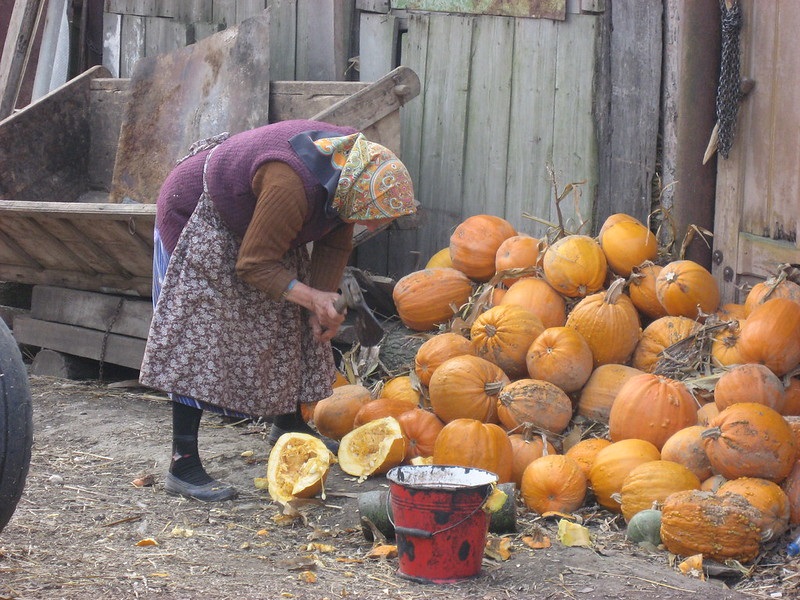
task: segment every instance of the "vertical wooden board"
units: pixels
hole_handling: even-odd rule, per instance
[[[425,77],[427,60],[428,18],[417,14],[411,14],[408,18],[408,29],[402,39],[401,63],[414,71],[421,79],[422,95],[414,99],[401,110],[402,132],[401,136],[402,148],[402,159],[409,171],[415,183],[415,193],[419,196],[419,188],[422,153],[421,141],[423,129],[424,103],[424,96],[426,92]]]
[[[128,100],[127,87],[121,84],[121,80],[115,78],[101,80],[111,85],[94,85],[97,81],[93,82],[89,100],[89,109],[92,116],[90,124],[89,147],[89,158],[87,165],[88,189],[110,191],[111,183],[123,111]]]
[[[466,126],[473,24],[476,17],[430,15],[426,70],[423,81],[424,101],[422,127],[422,137],[420,141],[421,161],[419,177],[419,199],[428,206],[426,223],[422,225],[419,235],[420,251],[426,256],[448,245],[451,232],[464,219],[463,202],[464,153],[466,141]]]
[[[246,19],[260,15],[267,7],[271,3],[266,0],[236,0],[236,22],[240,23]]]
[[[236,0],[214,0],[212,10],[211,21],[220,24],[225,28],[237,24],[237,4]]]
[[[766,216],[771,238],[797,242],[798,211],[800,188],[800,144],[800,86],[786,82],[797,82],[800,75],[800,55],[796,36],[800,28],[800,7],[795,2],[778,3],[777,37],[774,59],[774,120],[773,157],[770,167],[771,194]]]
[[[122,31],[122,19],[121,15],[105,12],[103,13],[103,56],[102,63],[109,71],[112,77],[120,78],[120,71]]]
[[[297,76],[297,0],[270,0],[269,4],[270,18],[270,71],[272,79],[278,81],[284,81],[303,80]]]
[[[145,18],[145,56],[154,56],[158,54],[165,54],[186,46],[195,42],[194,25],[173,19],[159,17]]]
[[[560,204],[566,230],[575,231],[582,227],[583,232],[591,230],[592,206],[596,197],[598,153],[593,113],[593,88],[597,23],[597,17],[590,15],[571,15],[566,24],[558,29],[555,99],[553,118],[553,166],[558,184],[559,194],[568,183],[586,182],[579,186],[580,194],[571,195]],[[551,222],[558,222],[554,201],[547,217]]]
[[[317,80],[328,81],[337,80],[335,67],[333,58],[335,2],[331,1],[321,3],[316,0],[297,0],[297,78],[301,80]]]
[[[174,15],[175,19],[183,23],[212,22],[213,4],[212,0],[183,0],[180,2],[176,2]]]
[[[510,127],[510,104],[514,38],[514,18],[482,16],[476,19],[474,28],[469,83],[469,99],[467,105],[467,139],[464,162],[463,204],[462,213],[465,217],[485,213],[505,217],[505,203],[507,168],[508,138]]]
[[[395,16],[370,13],[362,13],[360,18],[359,57],[359,80],[366,82],[375,81],[393,69],[396,53],[399,21]]]
[[[758,81],[757,87],[744,104],[749,108],[749,125],[746,131],[739,130],[733,144],[743,144],[746,148],[745,161],[738,167],[746,170],[742,200],[742,220],[739,230],[757,235],[767,235],[769,226],[765,201],[772,193],[770,166],[774,158],[775,115],[774,110],[775,87],[778,83],[775,79],[775,48],[780,4],[776,2],[753,2],[750,7],[747,2],[741,5],[751,9],[744,14],[744,26],[740,36],[744,52],[743,68],[740,72],[754,74]]]
[[[506,195],[506,218],[521,232],[540,237],[546,233],[547,226],[524,216],[526,214],[539,218],[546,218],[553,199],[547,173],[547,164],[552,160],[553,138],[553,122],[557,36],[559,25],[550,20],[534,19],[517,19],[515,24],[511,106]]]
[[[135,64],[139,59],[145,56],[145,17],[129,15],[122,15],[121,20],[120,53],[120,57],[119,76],[123,78],[129,78],[133,72]]]

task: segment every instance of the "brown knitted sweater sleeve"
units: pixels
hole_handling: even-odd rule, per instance
[[[236,264],[237,275],[247,283],[266,292],[273,299],[279,299],[291,280],[296,278],[298,274],[283,267],[281,260],[302,228],[308,209],[308,205],[301,180],[289,166],[281,162],[269,162],[259,168],[253,180],[253,188],[257,201],[252,219],[245,233]],[[336,229],[316,242],[312,253],[311,286],[328,291],[336,291],[352,247],[352,225]]]

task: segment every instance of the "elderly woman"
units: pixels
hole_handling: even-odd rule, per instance
[[[236,497],[235,487],[212,479],[203,468],[198,451],[198,430],[204,409],[235,417],[272,419],[271,440],[286,431],[311,431],[300,416],[299,403],[316,401],[331,394],[335,368],[330,342],[345,317],[334,306],[341,276],[351,254],[354,224],[375,229],[416,210],[411,179],[405,167],[392,152],[352,129],[319,122],[298,120],[275,123],[201,145],[175,167],[163,184],[157,203],[153,289],[154,313],[140,374],[142,384],[168,392],[172,400],[173,453],[164,488],[168,493],[210,502]]]

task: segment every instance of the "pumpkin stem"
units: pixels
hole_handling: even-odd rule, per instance
[[[701,439],[717,439],[722,436],[722,431],[720,427],[712,427],[705,430],[701,434]]]
[[[484,391],[486,395],[491,396],[498,396],[505,385],[504,381],[493,381],[487,382],[484,386]]]
[[[616,278],[611,284],[605,294],[604,299],[604,303],[612,305],[616,303],[623,293],[626,282],[626,279],[622,278]]]

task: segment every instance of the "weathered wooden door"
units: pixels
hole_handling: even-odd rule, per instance
[[[800,263],[797,230],[800,205],[800,88],[797,84],[800,74],[800,3],[795,0],[775,0],[770,2],[739,0],[743,13],[743,25],[740,33],[741,55],[741,75],[755,80],[755,88],[740,104],[732,148],[727,159],[718,157],[718,169],[714,237],[713,269],[720,283],[724,302],[743,301],[749,286],[773,272],[780,263]]]

